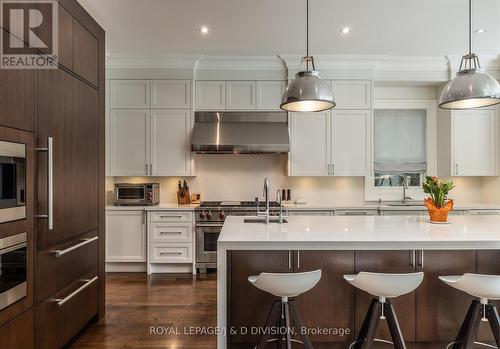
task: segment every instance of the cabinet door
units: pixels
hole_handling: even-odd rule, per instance
[[[212,110],[214,111],[225,110],[226,106],[225,81],[196,81],[196,110]]]
[[[62,65],[71,70],[75,69],[74,68],[74,20],[72,15],[63,7],[59,4],[58,13],[58,28],[59,26],[58,34],[58,63]],[[97,65],[96,70],[97,72]]]
[[[272,304],[277,298],[251,285],[248,281],[249,276],[256,276],[263,272],[292,272],[291,257],[288,251],[231,251],[228,257],[231,267],[229,272],[230,278],[229,285],[230,289],[228,295],[228,328],[232,326],[238,329],[242,327],[250,328],[253,327],[259,328],[263,327]],[[259,334],[251,334],[249,329],[248,334],[244,335],[240,333],[230,336],[229,343],[257,343],[259,339]]]
[[[33,309],[30,309],[17,318],[0,327],[0,338],[2,339],[0,342],[0,349],[11,349],[16,348],[29,349],[34,348],[34,322]]]
[[[464,293],[449,286],[437,278],[442,275],[460,275],[466,273],[474,273],[476,269],[476,251],[424,251],[423,256],[420,250],[417,254],[418,258],[418,270],[424,271],[425,275],[424,280],[417,290],[417,310],[416,337],[417,341],[425,341],[441,342],[453,340],[456,336],[473,298]]]
[[[144,211],[106,211],[106,262],[146,262],[146,235]]]
[[[332,91],[337,104],[335,109],[371,109],[371,81],[338,81],[336,80],[332,82]]]
[[[500,265],[498,262],[500,259],[500,250],[477,250],[477,273],[482,274],[496,275],[500,275]],[[481,322],[481,325],[479,329],[477,339],[482,342],[487,341],[494,341],[494,337],[488,322]],[[496,305],[497,309],[500,309],[500,301],[489,301],[495,305]]]
[[[0,125],[29,131],[33,131],[34,127],[35,103],[35,70],[28,69],[24,70],[18,69],[0,69],[0,106]]]
[[[310,337],[313,342],[351,342],[354,338],[353,327],[354,329],[354,315],[353,311],[354,303],[354,290],[348,283],[343,280],[343,275],[354,273],[354,251],[297,251],[295,258],[295,272],[302,272],[311,271],[319,269],[323,270],[320,282],[311,290],[299,296],[296,300],[299,311],[306,327],[311,328],[326,328],[351,329],[350,335],[341,336],[337,334],[315,334]]]
[[[495,164],[495,110],[466,110],[464,111],[455,111],[453,115],[453,132],[452,136],[453,148],[454,175],[463,176],[482,176],[495,175],[496,171]]]
[[[255,81],[226,81],[226,109],[231,110],[241,110],[256,109],[256,85]]]
[[[84,27],[76,20],[74,22],[74,71],[83,78],[95,86],[98,86],[98,40]]]
[[[187,109],[191,108],[191,84],[189,80],[153,80],[151,83],[151,107],[154,109],[168,108]]]
[[[257,81],[257,109],[262,110],[280,110],[281,99],[286,88],[286,81]]]
[[[98,228],[99,136],[98,92],[92,87],[62,70],[39,70],[37,74],[37,97],[36,108],[37,112],[36,147],[43,148],[48,146],[48,137],[53,137],[53,225],[53,230],[48,230],[47,219],[37,219],[37,235],[39,247],[62,241]],[[37,214],[48,214],[48,166],[48,157],[46,152],[38,152],[37,157],[37,185],[38,191]]]
[[[141,176],[148,175],[149,171],[148,166],[150,158],[150,142],[149,138],[150,130],[150,112],[145,110],[111,110],[109,119],[110,131],[109,149],[110,159],[110,174],[113,176]]]
[[[335,176],[365,176],[368,172],[368,158],[370,139],[370,121],[371,111],[332,111],[331,149],[332,159],[332,171]]]
[[[414,259],[413,251],[355,251],[355,271],[359,272],[363,271],[370,272],[399,273],[404,273],[415,272]],[[415,292],[411,293],[391,300],[394,306],[399,323],[405,340],[409,342],[415,341]],[[356,333],[359,333],[363,321],[373,296],[361,290],[356,290],[355,297],[355,305]],[[386,321],[380,321],[378,330],[375,337],[387,340],[391,340],[391,338]]]
[[[163,110],[152,111],[151,118],[151,131],[152,139],[151,154],[152,174],[156,176],[189,176],[191,167],[190,158],[190,140],[191,120],[189,111]]]
[[[330,119],[329,112],[320,112],[316,113],[290,113],[290,120],[291,145],[290,158],[290,174],[293,176],[327,176],[330,157],[330,146],[329,142],[330,132]]]
[[[150,82],[146,80],[110,80],[110,108],[115,109],[119,108],[130,109],[150,109]]]

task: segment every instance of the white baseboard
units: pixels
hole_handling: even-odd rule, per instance
[[[106,269],[105,267],[106,272],[145,272],[147,271],[147,267],[145,261],[143,264],[142,262],[136,263],[116,262],[112,263],[108,262],[107,264],[106,262]]]

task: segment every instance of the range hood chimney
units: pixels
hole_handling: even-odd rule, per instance
[[[288,153],[290,148],[288,128],[288,120],[286,112],[195,112],[195,122],[191,139],[192,139],[191,148],[193,152],[201,153],[228,154],[245,154]]]

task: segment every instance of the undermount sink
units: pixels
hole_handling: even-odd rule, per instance
[[[382,205],[393,207],[419,207],[424,206],[426,205],[422,202],[410,202],[402,203],[404,202],[400,202],[398,203],[382,203]]]
[[[263,224],[265,223],[265,219],[261,218],[246,218],[245,220],[244,218],[244,223],[258,223]],[[279,223],[279,218],[270,218],[269,221],[269,223]],[[284,220],[283,218],[282,223],[288,223],[288,222],[285,218]]]

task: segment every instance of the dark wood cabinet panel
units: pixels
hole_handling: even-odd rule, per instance
[[[230,268],[228,275],[230,276],[229,285],[230,289],[229,293],[228,324],[237,329],[264,326],[267,316],[272,304],[277,298],[252,286],[247,280],[249,276],[258,275],[263,272],[290,272],[293,270],[289,266],[289,256],[288,251],[231,251],[228,257]],[[230,343],[257,343],[260,336],[249,334],[238,334],[230,337]]]
[[[34,321],[33,309],[31,309],[6,324],[0,327],[0,349],[29,349],[34,347]]]
[[[74,72],[97,87],[99,75],[98,68],[98,56],[99,52],[98,41],[88,30],[77,21],[75,19],[74,26]]]
[[[74,18],[63,6],[59,5],[58,14],[58,25],[59,29],[58,34],[58,63],[71,70],[73,70],[74,66]]]
[[[477,273],[482,274],[496,275],[500,275],[500,250],[477,250]],[[490,327],[488,322],[481,322],[480,327],[478,333],[478,340],[483,341],[491,341],[493,345],[494,338]],[[500,301],[489,301],[494,304],[500,312]]]
[[[80,277],[81,277],[98,266],[98,241],[95,240],[59,257],[58,258],[54,251],[63,250],[70,248],[85,241],[96,237],[98,231],[94,231],[83,235],[68,243],[54,246],[38,251],[37,256],[37,276],[36,280],[37,290],[37,303],[40,302],[69,284]]]
[[[295,256],[295,272],[302,272],[319,269],[323,270],[320,282],[311,290],[296,298],[297,306],[306,327],[310,328],[339,329],[350,329],[350,335],[340,335],[333,332],[329,334],[312,334],[310,337],[313,342],[344,342],[353,340],[354,324],[354,289],[343,279],[343,275],[354,273],[354,251],[296,251]]]
[[[97,228],[98,224],[99,203],[98,199],[99,167],[99,125],[98,92],[93,88],[62,70],[37,71],[37,119],[36,142],[37,147],[47,147],[47,137],[53,137],[53,209],[54,225],[53,230],[48,230],[47,219],[37,219],[38,246],[42,247],[69,239]],[[48,161],[47,153],[37,153],[37,214],[44,214],[48,213],[47,184]]]
[[[34,127],[35,103],[35,70],[29,69],[0,69],[0,125],[29,131],[33,131]]]
[[[355,269],[356,273],[361,271],[372,272],[397,273],[406,273],[415,272],[415,267],[413,261],[413,251],[355,251]],[[415,292],[390,300],[393,304],[405,341],[410,342],[415,341]],[[358,333],[371,302],[373,296],[361,290],[356,290],[355,297],[355,324],[356,334]],[[380,321],[376,337],[387,340],[391,340],[388,326],[386,321]]]
[[[86,287],[82,289],[88,280],[92,280],[97,274],[97,269],[75,282],[61,291],[36,306],[37,348],[44,349],[51,349],[60,348],[66,343],[97,314],[98,308],[98,280],[91,283]],[[56,300],[63,300],[77,290],[79,291],[60,306]]]
[[[476,251],[436,251],[428,250],[418,254],[418,266],[417,270],[423,270],[425,274],[424,280],[417,290],[417,307],[416,340],[424,342],[441,341],[446,342],[454,339],[468,310],[472,297],[447,285],[438,279],[439,276],[446,275],[458,275],[466,273],[474,273],[476,270]]]

